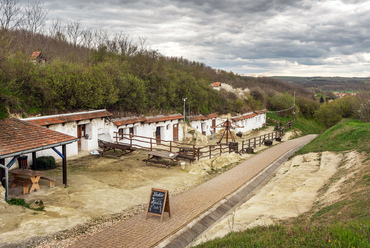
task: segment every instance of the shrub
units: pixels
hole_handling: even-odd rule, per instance
[[[32,165],[32,169],[37,170],[48,170],[56,168],[55,158],[52,156],[41,156],[36,158],[36,166],[34,165]]]

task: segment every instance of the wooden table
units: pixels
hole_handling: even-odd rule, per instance
[[[152,152],[148,152],[148,159],[144,159],[143,161],[147,163],[148,162],[156,163],[166,165],[166,169],[167,169],[169,165],[176,165],[177,163],[177,157],[179,154],[177,153],[165,151],[150,151]],[[162,160],[164,159],[168,159],[170,161]]]
[[[9,170],[9,173],[11,173],[14,179],[12,183],[11,188],[12,188],[18,185],[23,187],[23,194],[27,194],[29,192],[35,191],[40,189],[39,182],[40,178],[44,173],[43,171],[39,171],[27,169],[16,169],[14,170]],[[30,187],[29,191],[28,187]]]

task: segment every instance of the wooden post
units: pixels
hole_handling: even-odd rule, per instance
[[[192,154],[194,160],[195,158],[195,145],[193,145],[193,156]]]
[[[200,158],[200,148],[197,148],[198,152],[198,162]]]
[[[242,142],[242,149],[244,152],[244,139]]]
[[[150,151],[152,151],[152,138],[150,138]]]
[[[172,141],[170,141],[170,152],[172,152]]]
[[[133,138],[131,133],[129,134],[130,136],[130,147],[132,147],[132,138]]]
[[[220,156],[222,153],[222,143],[220,143]]]
[[[62,153],[64,158],[62,160],[63,176],[63,183],[66,187],[67,185],[67,159],[66,144],[65,144],[63,145],[62,146]]]

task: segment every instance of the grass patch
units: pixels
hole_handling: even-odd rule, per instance
[[[326,131],[321,135],[304,147],[297,152],[299,154],[303,154],[311,152],[336,151],[344,151],[356,149],[357,151],[370,153],[370,123],[365,123],[358,120],[346,119]]]
[[[33,208],[23,199],[11,198],[11,199],[7,201],[9,205],[15,205],[20,206],[31,209],[32,210],[38,211],[42,211],[44,208],[44,206],[37,208]]]

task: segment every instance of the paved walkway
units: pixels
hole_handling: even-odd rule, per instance
[[[314,134],[287,141],[272,147],[265,151],[245,161],[232,169],[192,189],[174,197],[169,196],[170,202],[171,218],[169,218],[168,213],[164,213],[163,221],[160,224],[160,217],[156,216],[150,215],[145,220],[145,211],[140,214],[92,236],[73,245],[71,247],[151,247],[158,246],[161,242],[166,243],[166,239],[170,239],[176,233],[194,220],[198,218],[220,202],[232,194],[236,192],[249,181],[255,177],[272,163],[293,149],[300,147],[306,144],[316,137]],[[169,246],[173,246],[169,240]]]

